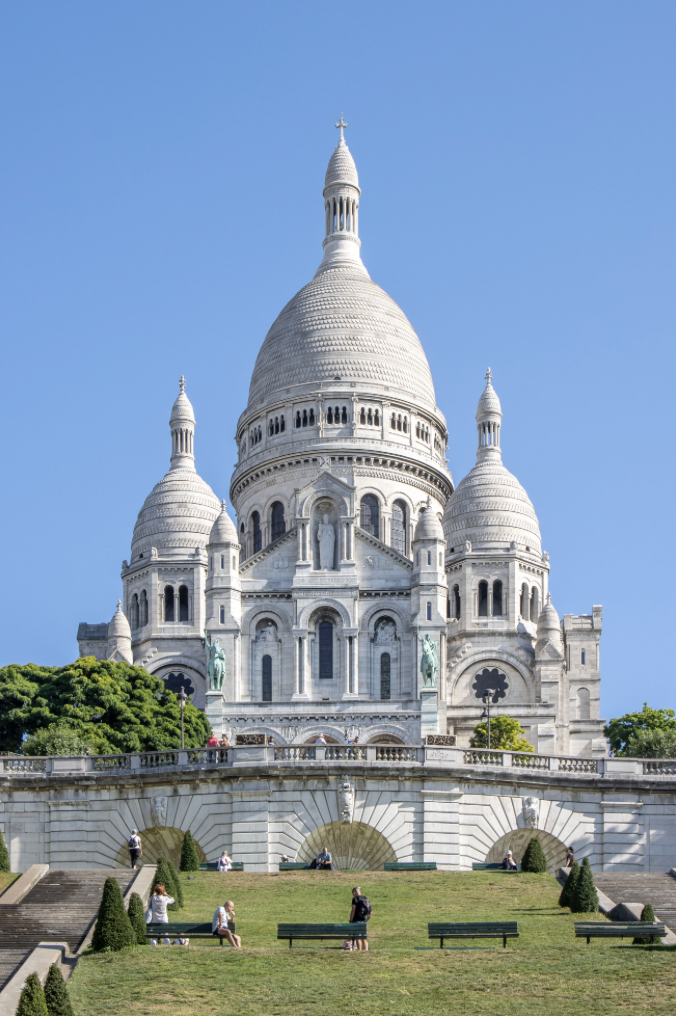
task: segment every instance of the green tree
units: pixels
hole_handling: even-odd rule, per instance
[[[155,884],[163,884],[167,892],[175,901],[174,903],[169,905],[168,909],[174,911],[184,906],[182,887],[178,874],[170,861],[160,856],[157,860],[157,867],[155,879]]]
[[[37,973],[29,974],[21,994],[16,1012],[16,1016],[49,1016],[44,991]]]
[[[118,881],[113,877],[108,877],[105,882],[92,941],[92,948],[96,951],[110,950],[117,951],[136,944],[136,936],[124,906],[124,902]]]
[[[559,899],[559,905],[563,907],[566,906],[572,908],[572,904],[574,897],[576,885],[580,874],[580,866],[576,861],[572,861],[571,868],[563,887]]]
[[[23,753],[27,755],[39,756],[58,755],[83,755],[87,749],[96,752],[99,746],[98,739],[90,736],[86,741],[78,730],[65,721],[58,721],[38,730],[25,741],[23,747]]]
[[[145,936],[146,926],[145,911],[141,897],[138,893],[132,893],[130,897],[127,913],[136,937],[137,944],[142,945],[148,944]]]
[[[55,963],[50,966],[45,983],[44,992],[47,1006],[48,1016],[74,1016],[66,985],[59,966]]]
[[[604,729],[604,734],[607,739],[614,754],[619,755],[628,755],[627,749],[632,738],[637,735],[639,731],[659,730],[676,732],[676,713],[671,709],[651,709],[645,702],[643,708],[640,712],[626,714],[618,718],[611,719]]]
[[[184,836],[181,853],[180,863],[179,867],[181,871],[195,871],[199,870],[199,858],[193,837],[189,829]]]
[[[667,759],[676,758],[676,730],[666,729],[639,729],[631,736],[627,745],[623,752],[623,755],[641,758],[654,758]]]
[[[174,749],[180,747],[180,708],[176,694],[168,690],[163,682],[142,669],[126,664],[86,657],[64,667],[40,667],[33,664],[0,667],[0,750],[17,752],[23,750],[23,740],[55,724],[74,732],[95,754]],[[205,743],[211,729],[205,715],[188,702],[184,714],[186,747],[198,747]],[[35,743],[36,750],[50,734],[41,734]]]
[[[10,861],[8,852],[2,832],[0,830],[0,872],[10,872]]]
[[[491,719],[491,749],[501,749],[506,751],[533,752],[534,748],[525,738],[525,732],[517,720],[506,715],[500,715]],[[483,722],[474,727],[474,735],[470,740],[470,745],[475,748],[487,748],[488,722]]]
[[[539,837],[532,837],[522,858],[521,867],[523,872],[543,873],[547,873],[547,861]]]
[[[649,903],[643,907],[641,914],[640,921],[648,923],[656,923],[656,918],[655,913],[653,908]],[[633,938],[633,944],[654,944],[659,943],[660,939],[656,936],[651,936],[648,938]]]
[[[584,857],[579,877],[576,883],[571,904],[571,910],[575,913],[587,913],[598,912],[599,908],[597,891],[594,883],[593,874],[588,857]]]

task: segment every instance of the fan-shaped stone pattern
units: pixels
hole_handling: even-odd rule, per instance
[[[180,862],[181,851],[185,833],[179,829],[171,827],[153,827],[139,832],[143,848],[142,861],[146,864],[156,864],[160,856],[168,860],[178,869]],[[125,844],[119,849],[115,862],[121,866],[129,866],[129,855]],[[199,844],[195,842],[196,848],[200,863],[204,863],[206,859],[205,853]]]
[[[485,860],[490,863],[500,863],[504,858],[508,849],[511,850],[517,863],[520,863],[527,847],[531,839],[537,836],[540,840],[547,863],[547,870],[549,874],[556,875],[559,869],[565,865],[566,845],[551,834],[543,831],[530,829],[518,829],[510,832],[499,839],[491,848],[487,854]]]
[[[461,548],[465,540],[478,544],[489,542],[508,544],[513,541],[530,546],[533,551],[540,552],[541,548],[538,519],[526,492],[517,479],[498,461],[486,461],[477,464],[457,487],[446,508],[443,524],[446,539],[450,547]]]
[[[332,856],[334,867],[340,870],[363,870],[370,871],[381,870],[384,863],[397,861],[396,854],[387,839],[378,831],[372,827],[361,822],[345,823],[333,822],[317,828],[304,841],[297,854],[297,861],[309,862],[319,854],[325,845]]]
[[[268,402],[285,394],[285,389],[330,380],[338,375],[343,381],[390,389],[392,399],[401,394],[434,410],[436,402],[431,372],[422,346],[409,321],[394,301],[362,271],[352,268],[341,268],[322,272],[303,288],[284,308],[270,329],[259,353],[252,376],[249,395],[249,406]]]
[[[132,558],[136,552],[152,545],[159,549],[182,548],[193,550],[197,546],[206,546],[213,525],[220,512],[220,503],[209,486],[193,469],[171,469],[154,488],[144,503],[136,522],[132,542]]]

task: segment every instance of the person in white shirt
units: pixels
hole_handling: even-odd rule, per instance
[[[154,889],[153,895],[150,897],[148,909],[146,913],[146,924],[168,924],[169,922],[167,911],[168,906],[175,902],[173,898],[167,894],[165,887],[159,883]],[[171,942],[166,936],[164,941],[167,946]],[[157,944],[157,940],[153,939],[150,944]]]
[[[232,866],[232,861],[225,849],[220,856],[217,861],[217,870],[220,872],[226,872],[231,870]]]
[[[318,745],[326,745],[327,743],[323,734],[320,734],[316,740],[315,739],[315,744]]]
[[[217,937],[225,937],[232,946],[236,948],[241,948],[241,937],[235,934],[235,920],[234,903],[231,901],[226,901],[225,905],[220,907],[215,911],[212,922],[212,934]]]
[[[139,859],[142,853],[142,846],[141,839],[136,829],[133,830],[128,842],[128,850],[130,858],[132,870],[135,870]]]

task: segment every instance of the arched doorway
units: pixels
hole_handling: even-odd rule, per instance
[[[498,840],[491,848],[486,856],[485,861],[494,863],[502,861],[508,849],[511,849],[516,861],[520,863],[527,846],[532,838],[539,837],[547,862],[548,873],[555,875],[565,862],[566,845],[549,833],[534,829],[520,829],[509,832]]]
[[[142,850],[141,862],[147,864],[155,864],[160,856],[170,860],[174,866],[178,869],[185,831],[171,827],[153,827],[140,831]],[[120,849],[116,857],[116,864],[122,867],[129,867],[129,858],[126,842]],[[195,845],[200,862],[205,862],[207,858],[201,846],[195,840]]]
[[[331,852],[335,869],[340,870],[380,870],[385,862],[393,862],[397,860],[395,852],[386,838],[373,827],[359,822],[347,823],[333,822],[320,827],[312,832],[301,845],[296,860],[309,862],[319,854],[324,846]]]

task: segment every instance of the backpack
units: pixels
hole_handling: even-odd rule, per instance
[[[372,913],[372,907],[369,898],[360,895],[356,900],[356,910],[355,917],[359,920],[364,920],[368,921]]]
[[[136,841],[137,837],[133,836],[131,836],[128,843],[128,847],[131,849],[138,849],[139,844]]]

